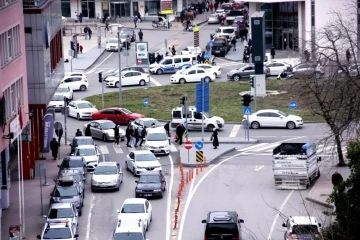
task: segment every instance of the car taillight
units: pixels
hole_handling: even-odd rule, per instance
[[[237,234],[236,240],[240,240],[240,236],[238,235]]]
[[[287,235],[288,240],[297,239],[298,239],[296,235],[289,233],[288,232],[288,237]]]
[[[205,234],[204,239],[204,240],[208,240],[208,238]]]

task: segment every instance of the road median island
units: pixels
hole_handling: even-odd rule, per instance
[[[171,115],[171,110],[176,107],[180,106],[180,98],[185,94],[188,96],[189,106],[195,106],[195,84],[184,84],[182,85],[168,85],[148,88],[130,89],[123,92],[123,106],[131,111],[145,114],[148,117],[159,119],[169,120]],[[239,93],[243,92],[250,91],[249,81],[243,82],[215,82],[210,84],[210,113],[216,116],[220,116],[227,122],[241,122],[243,119],[243,107],[241,104],[241,99]],[[324,121],[321,117],[312,114],[301,102],[301,97],[285,92],[294,85],[295,80],[268,80],[266,84],[267,91],[276,91],[280,93],[257,98],[257,110],[264,109],[277,109],[287,113],[297,115],[302,117],[304,121]],[[114,90],[114,92],[104,94],[105,107],[114,107],[119,106],[119,96],[118,91]],[[84,99],[91,102],[97,106],[102,106],[102,94],[88,97]],[[298,108],[290,111],[289,106],[290,101],[298,101]],[[149,100],[149,107],[144,107],[143,102],[145,98]],[[254,101],[251,104],[254,110]]]

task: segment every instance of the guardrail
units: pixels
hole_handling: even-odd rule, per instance
[[[46,3],[51,0],[23,0],[23,8],[40,8]]]

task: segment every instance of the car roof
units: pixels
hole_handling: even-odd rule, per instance
[[[146,171],[144,172],[143,172],[139,175],[142,176],[144,175],[149,176],[154,176],[154,175],[158,176],[162,173],[159,171]]]
[[[88,136],[77,136],[73,138],[76,139],[86,139],[91,140],[89,139],[93,140],[92,137]]]
[[[138,72],[142,74],[144,74],[142,72],[135,70],[123,70],[120,72],[125,73],[134,72]]]
[[[237,213],[233,211],[212,211],[214,212],[209,212],[209,220],[207,220],[211,223],[223,223],[236,222]]]
[[[113,121],[109,120],[94,120],[89,123],[94,122],[99,123],[99,124],[108,122],[112,122],[113,124]],[[85,125],[87,125],[86,123]]]
[[[275,113],[279,112],[279,110],[271,109],[265,109],[257,111],[257,113],[268,112],[277,112]]]
[[[106,110],[121,110],[124,108],[118,107],[111,107],[107,108],[101,109],[101,111]]]
[[[150,154],[148,153],[152,154],[152,152],[148,150],[137,150],[132,152],[135,154]]]
[[[68,208],[72,208],[72,203],[55,203],[51,204],[50,210],[51,209],[55,209]]]
[[[117,162],[99,162],[98,166],[117,166]]]
[[[289,219],[290,224],[293,225],[316,225],[318,223],[315,217],[309,216],[290,216]]]
[[[128,204],[139,203],[143,203],[143,205],[146,201],[146,199],[142,198],[127,198],[126,200],[125,198],[124,204]]]
[[[68,156],[64,158],[63,161],[65,160],[70,161],[78,161],[83,160],[83,157],[81,156]]]
[[[64,74],[66,75],[64,76],[67,76],[73,74],[80,74],[85,75],[85,73],[83,72],[68,72]]]
[[[165,129],[161,127],[157,127],[155,128],[148,128],[147,134],[154,133],[166,133]]]
[[[78,103],[76,104],[81,103],[88,103],[92,104],[88,101],[82,100],[75,100],[70,102],[74,103]]]
[[[95,149],[95,145],[81,145],[76,148],[78,149]]]

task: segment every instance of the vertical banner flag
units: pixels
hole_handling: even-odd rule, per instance
[[[139,65],[144,66],[149,64],[149,59],[148,46],[148,42],[137,42],[135,43],[136,57],[136,65]]]
[[[54,119],[52,114],[50,113],[46,113],[43,119],[43,145],[42,152],[45,153],[49,153],[50,151],[50,143],[53,137],[54,130],[53,125],[54,127]]]

